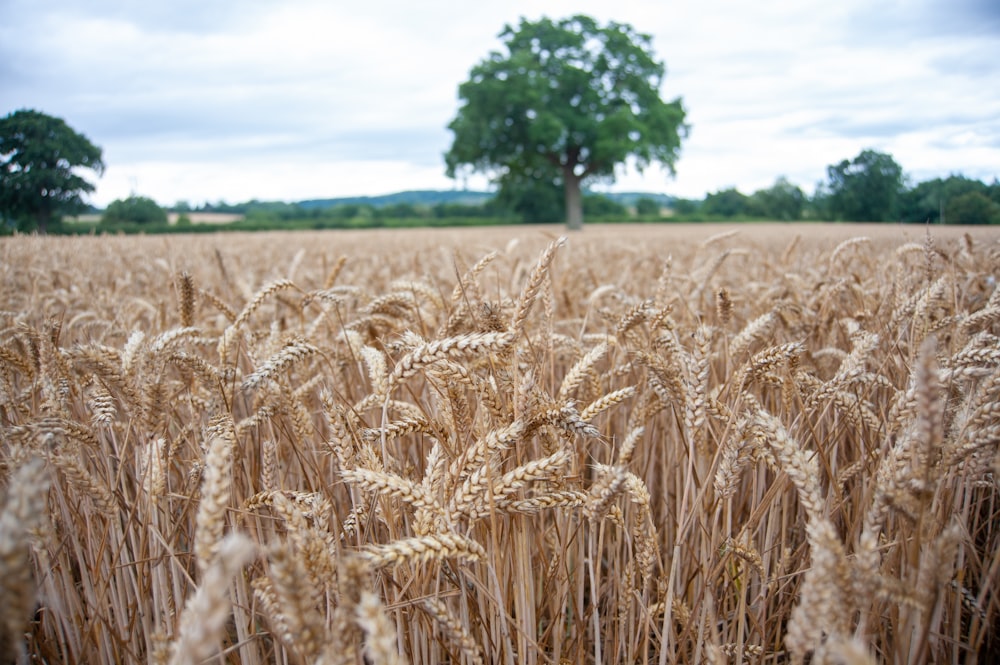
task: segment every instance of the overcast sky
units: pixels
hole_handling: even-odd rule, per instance
[[[0,0],[0,116],[27,107],[60,117],[103,149],[107,169],[90,200],[100,207],[133,191],[167,205],[180,201],[293,200],[388,193],[408,189],[451,189],[457,184],[444,175],[443,157],[452,137],[446,127],[458,109],[457,88],[477,62],[501,45],[496,34],[522,16],[560,18],[576,13],[627,23],[652,36],[655,54],[668,68],[661,96],[683,100],[690,126],[674,179],[659,169],[623,170],[612,190],[659,192],[693,198],[731,186],[748,194],[784,176],[810,193],[828,166],[870,148],[891,153],[914,182],[958,172],[990,182],[1000,176],[1000,0],[791,0],[748,2],[741,0],[511,0],[484,2],[377,0],[321,1],[301,0]],[[483,189],[487,181],[472,179],[468,186]]]

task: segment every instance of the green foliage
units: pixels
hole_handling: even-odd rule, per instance
[[[747,214],[749,198],[734,188],[729,188],[707,195],[700,211],[708,216],[730,217],[743,216]]]
[[[20,230],[37,230],[43,233],[63,215],[77,214],[87,209],[80,194],[94,192],[94,185],[76,173],[75,169],[82,168],[89,169],[100,175],[104,169],[101,149],[93,145],[85,136],[74,131],[63,120],[32,110],[19,110],[0,119],[0,218],[15,223]]]
[[[784,177],[779,177],[771,188],[759,190],[752,195],[748,205],[748,212],[756,216],[772,220],[789,221],[802,220],[807,198],[801,188],[791,183]]]
[[[408,219],[422,217],[422,211],[418,209],[414,204],[401,202],[389,205],[379,209],[378,214],[379,217]]]
[[[127,198],[113,201],[107,208],[102,216],[101,223],[107,226],[119,225],[124,223],[147,224],[167,224],[167,213],[153,200],[146,197],[132,195]]]
[[[827,203],[829,212],[834,219],[845,221],[873,222],[892,221],[898,219],[900,199],[904,186],[902,169],[890,155],[870,150],[864,150],[853,160],[844,160],[838,164],[828,166],[829,196]]]
[[[612,218],[620,218],[628,216],[628,210],[625,206],[609,197],[599,194],[585,194],[583,198],[583,210],[585,215],[589,217],[594,217],[607,219]]]
[[[955,224],[1000,224],[1000,205],[995,202],[984,193],[979,191],[970,191],[950,199],[945,206],[945,218],[948,223]]]
[[[373,196],[357,196],[326,199],[318,199],[304,200],[294,204],[306,209],[320,208],[324,209],[349,204],[368,205],[376,208],[399,203],[407,203],[420,208],[432,208],[440,204],[457,204],[473,206],[483,204],[494,197],[491,193],[479,191],[463,190],[407,190],[389,194]]]
[[[524,222],[531,223],[550,223],[565,218],[565,198],[563,188],[555,177],[544,178],[539,174],[518,175],[512,174],[502,180],[496,198],[496,205],[499,210]]]
[[[431,214],[434,218],[441,219],[456,218],[463,217],[467,218],[476,217],[493,217],[498,208],[495,201],[495,197],[491,197],[486,203],[480,204],[456,203],[446,203],[442,202],[435,205],[431,208]]]
[[[650,36],[636,32],[630,25],[612,22],[603,28],[588,16],[579,15],[558,21],[522,19],[516,30],[508,25],[499,35],[507,52],[495,51],[471,70],[469,80],[458,87],[461,106],[456,117],[449,125],[455,139],[446,156],[447,172],[453,178],[462,166],[493,175],[500,184],[501,192],[515,179],[514,190],[531,189],[524,181],[537,180],[543,190],[556,181],[565,191],[567,221],[573,229],[582,224],[582,183],[589,178],[614,179],[616,167],[631,157],[640,170],[654,161],[673,169],[686,128],[680,99],[664,103],[659,94],[665,67],[652,56]]]
[[[985,221],[981,222],[966,222],[952,217],[949,211],[956,201],[971,194],[977,194],[988,200],[1000,203],[1000,185],[989,186],[982,182],[957,175],[952,175],[945,179],[939,178],[919,183],[902,195],[900,216],[903,221],[919,223],[940,221],[941,212],[945,212],[945,221],[951,223],[990,223]],[[962,211],[964,217],[969,218],[970,209]],[[985,208],[983,212],[988,214]]]
[[[672,209],[675,215],[686,216],[690,216],[696,214],[700,208],[701,202],[694,199],[677,198],[673,203]]]
[[[779,177],[771,188],[758,190],[749,197],[735,188],[728,188],[707,195],[703,201],[680,199],[676,199],[672,206],[674,214],[689,220],[750,219],[760,219],[786,221],[800,220],[805,217],[808,198],[800,188],[792,184],[784,177]]]
[[[566,217],[566,205],[564,189],[558,181],[538,178],[509,178],[503,181],[493,205],[489,206],[485,211],[501,218],[514,218],[520,221],[530,223],[553,223]],[[624,205],[604,195],[591,193],[582,195],[582,209],[585,216],[605,219],[626,217],[629,212]]]
[[[645,197],[638,199],[635,203],[635,209],[638,216],[645,217],[660,217],[660,206],[654,199]]]

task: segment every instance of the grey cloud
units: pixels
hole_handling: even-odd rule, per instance
[[[845,137],[875,139],[895,137],[923,127],[927,124],[914,118],[868,119],[862,114],[854,115],[834,115],[823,119],[819,124],[823,132]]]
[[[449,137],[444,127],[404,126],[381,129],[358,128],[352,123],[342,123],[334,116],[314,116],[311,111],[297,112],[256,106],[251,113],[240,104],[222,108],[210,105],[205,107],[149,108],[130,113],[110,109],[81,118],[81,126],[86,126],[94,139],[115,146],[115,152],[121,159],[140,160],[154,153],[158,159],[198,160],[214,158],[221,154],[242,158],[252,157],[267,158],[279,156],[284,160],[301,161],[330,159],[345,160],[399,160],[421,165],[439,164]]]
[[[353,158],[363,154],[366,158],[380,160],[396,160],[405,161],[423,166],[443,165],[442,154],[447,149],[450,135],[443,127],[439,130],[417,129],[404,129],[382,130],[375,132],[351,132],[339,134],[330,143],[331,147]]]
[[[5,2],[8,23],[28,28],[46,15],[57,15],[74,19],[96,18],[120,21],[137,26],[145,31],[169,32],[216,33],[224,26],[250,19],[264,9],[275,4],[262,0],[242,0],[235,2],[224,0],[173,0],[169,2],[135,2],[131,0],[89,0],[85,2],[68,3],[64,0],[32,0],[21,2]]]
[[[471,6],[460,11],[444,0],[413,5],[392,0],[366,0],[365,4],[312,3],[303,11],[294,0],[183,0],[143,3],[132,0],[0,0],[0,114],[26,105],[62,117],[105,149],[116,164],[156,163],[167,172],[174,161],[190,172],[192,163],[233,161],[233,187],[248,188],[241,170],[249,164],[311,165],[323,161],[398,161],[438,171],[451,136],[444,127],[457,109],[456,88],[471,66],[499,44],[495,37],[504,22],[516,22],[515,10],[553,15],[552,3]],[[905,2],[775,3],[753,8],[731,0],[721,12],[706,5],[671,23],[661,5],[648,0],[649,24],[631,19],[639,30],[652,31],[665,24],[653,45],[668,66],[664,97],[682,96],[694,129],[678,166],[680,177],[700,169],[702,182],[719,177],[727,163],[742,159],[755,164],[747,177],[758,177],[768,160],[789,160],[774,167],[804,185],[832,158],[818,157],[801,147],[857,139],[859,145],[889,143],[902,134],[922,143],[933,140],[953,154],[960,140],[995,147],[1000,130],[989,118],[1000,115],[995,99],[1000,8],[995,0],[909,0]],[[593,3],[580,8],[586,12],[620,11]],[[242,194],[219,191],[217,195],[237,200]],[[339,41],[326,34],[340,25]],[[135,28],[117,30],[114,22]],[[108,25],[109,40],[99,39]]]
[[[973,143],[979,148],[1000,149],[1000,119],[994,116],[970,123],[960,124],[944,128],[948,131],[943,132],[928,142],[929,147],[945,150],[954,149],[959,142],[966,144]],[[996,165],[1000,169],[1000,161]]]
[[[867,114],[860,110],[850,113],[826,113],[818,116],[811,122],[787,127],[781,134],[790,138],[819,135],[871,139],[889,139],[910,133],[931,129],[946,131],[950,128],[976,126],[990,129],[990,134],[1000,135],[1000,124],[986,112],[972,110],[966,113],[948,112],[919,112],[920,100],[913,100],[914,111],[909,114],[892,113],[891,115]]]
[[[950,38],[976,36],[1000,37],[1000,3],[993,0],[913,0],[905,3],[869,2],[850,14],[846,26],[848,39],[853,42],[902,44],[918,50],[922,40],[946,37]]]
[[[928,63],[938,72],[944,75],[980,79],[984,77],[993,76],[997,87],[1000,88],[1000,60],[998,56],[1000,52],[1000,43],[993,49],[985,44],[979,44],[978,48],[970,46],[962,49],[956,49],[947,54],[931,58]]]

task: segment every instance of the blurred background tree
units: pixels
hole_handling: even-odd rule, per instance
[[[106,225],[113,225],[125,223],[146,224],[166,224],[168,220],[166,211],[150,198],[132,195],[125,199],[118,199],[109,204],[102,217],[101,222]]]
[[[643,197],[636,200],[635,205],[636,214],[641,217],[659,217],[661,213],[660,204],[654,199],[647,197]]]
[[[77,169],[90,169],[100,176],[105,168],[101,149],[93,144],[83,135],[70,128],[65,121],[34,110],[18,110],[0,120],[0,215],[6,220],[14,223],[19,230],[46,233],[52,223],[58,223],[62,216],[78,214],[87,209],[81,194],[94,192],[95,186],[78,174]]]
[[[773,186],[767,189],[759,190],[752,195],[748,204],[751,214],[771,220],[793,221],[802,219],[804,210],[808,200],[801,188],[791,183],[784,177],[779,177]]]
[[[1000,184],[995,183],[991,186],[981,181],[972,179],[959,175],[952,175],[945,179],[939,178],[921,182],[904,193],[901,199],[901,217],[903,221],[919,223],[928,222],[942,222],[961,224],[985,224],[1000,223]]]
[[[827,209],[834,220],[870,222],[895,221],[899,219],[900,201],[904,188],[903,170],[891,155],[866,148],[852,160],[843,160],[838,164],[828,166],[828,190]]]
[[[551,182],[562,188],[565,219],[572,230],[583,227],[583,182],[593,178],[614,181],[616,167],[627,163],[641,170],[654,161],[673,171],[682,138],[686,135],[685,112],[679,98],[667,103],[659,97],[665,69],[653,56],[650,37],[625,24],[611,22],[603,28],[588,16],[578,15],[558,21],[543,18],[534,22],[522,18],[517,29],[507,25],[499,35],[507,52],[495,51],[471,70],[469,80],[459,86],[460,110],[449,126],[454,135],[453,145],[445,155],[448,175],[454,178],[461,167],[492,174],[507,193],[533,189],[525,181],[538,180],[539,191],[547,193]]]

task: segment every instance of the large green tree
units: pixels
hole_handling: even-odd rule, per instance
[[[843,160],[838,164],[828,166],[829,195],[826,203],[830,213],[835,219],[847,221],[867,221],[871,222],[892,221],[898,219],[900,198],[904,190],[904,171],[891,155],[866,148],[854,160]]]
[[[636,32],[630,25],[612,22],[602,27],[588,16],[578,15],[558,21],[543,18],[534,22],[522,18],[516,29],[507,24],[499,36],[505,52],[495,51],[472,69],[469,80],[459,86],[461,107],[449,126],[455,137],[446,157],[447,173],[453,178],[462,166],[492,175],[503,188],[506,181],[527,179],[560,183],[564,190],[566,218],[569,228],[583,227],[582,183],[591,178],[615,179],[615,168],[631,159],[639,170],[656,161],[673,171],[686,130],[685,113],[680,98],[667,103],[659,96],[665,68],[653,55],[650,36]]]
[[[82,177],[77,171],[82,168],[92,170],[100,175],[104,169],[101,149],[94,145],[83,135],[73,130],[62,120],[34,110],[19,110],[0,119],[0,214],[4,219],[13,220],[23,229],[35,228],[44,234],[52,221],[65,214],[77,214],[86,208],[80,194],[94,192],[94,185]]]

